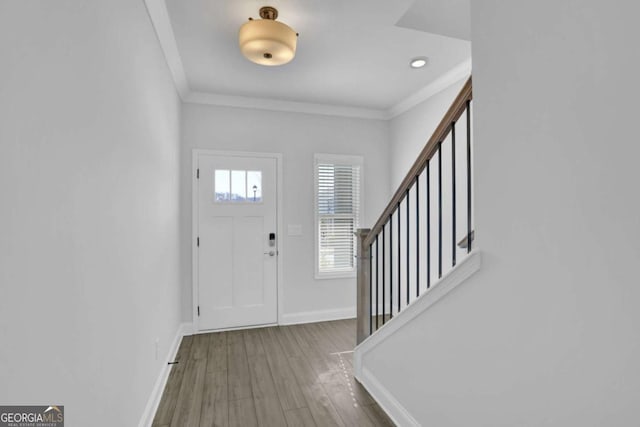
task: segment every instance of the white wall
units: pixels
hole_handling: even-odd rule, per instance
[[[466,81],[465,77],[430,97],[426,100],[389,121],[390,139],[391,187],[394,192],[404,178],[458,94]]]
[[[191,155],[193,148],[224,150],[283,153],[284,230],[280,230],[284,277],[284,292],[283,311],[287,321],[297,320],[296,314],[329,310],[354,308],[356,299],[355,279],[316,280],[314,276],[313,153],[322,153],[363,155],[365,164],[365,226],[372,225],[389,200],[388,173],[388,129],[386,123],[381,121],[343,118],[326,116],[185,104],[183,108],[182,195],[182,251],[189,257],[182,263],[184,320],[191,320],[192,311],[191,258]],[[287,224],[302,224],[303,236],[286,236]]]
[[[521,2],[491,0],[472,3],[476,154],[475,161],[477,243],[483,252],[483,265],[480,272],[366,357],[364,363],[422,425],[453,426],[628,426],[640,423],[637,407],[640,396],[640,324],[638,271],[640,233],[638,187],[637,101],[639,97],[637,41],[640,35],[636,20],[640,7],[635,2],[586,0]]]
[[[69,426],[136,426],[180,322],[179,251],[179,101],[142,1],[94,2],[63,0],[59,1],[0,1],[0,272],[0,403],[5,404],[63,404]],[[155,358],[154,339],[159,338],[160,361]]]

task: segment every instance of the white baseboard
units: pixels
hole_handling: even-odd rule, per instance
[[[170,347],[164,364],[153,388],[143,414],[138,425],[140,427],[152,427],[153,419],[158,408],[170,371],[170,366],[168,363],[173,361],[175,358],[183,336],[191,334],[193,328],[191,323],[182,323],[179,326],[173,341]]]
[[[356,377],[392,421],[399,426],[412,426],[419,427],[420,425],[400,403],[376,378],[368,369],[364,368],[360,376]]]
[[[278,323],[271,323],[269,324],[251,325],[234,327],[214,329],[197,330],[193,329],[192,335],[215,333],[230,331],[257,329],[271,327],[278,326]]]
[[[356,316],[356,307],[346,307],[344,308],[327,310],[311,311],[304,312],[283,314],[280,323],[282,325],[288,325],[326,321],[355,318]]]

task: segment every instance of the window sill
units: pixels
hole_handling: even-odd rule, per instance
[[[315,275],[315,279],[318,280],[322,280],[343,279],[355,279],[357,276],[356,272],[336,273],[320,273],[316,272]]]

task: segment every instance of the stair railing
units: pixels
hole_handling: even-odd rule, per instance
[[[357,343],[361,342],[423,294],[451,268],[455,267],[457,260],[471,252],[474,237],[472,211],[472,81],[470,76],[372,229],[359,229],[356,234],[358,240],[357,251]]]

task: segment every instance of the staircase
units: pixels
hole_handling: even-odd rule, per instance
[[[372,229],[358,229],[357,280],[358,291],[357,322],[357,345],[354,356],[356,377],[398,425],[418,425],[396,397],[388,393],[376,374],[367,370],[366,357],[377,357],[375,348],[416,321],[422,313],[480,268],[480,254],[474,248],[472,166],[472,80],[469,78],[411,168]],[[412,348],[400,348],[396,351],[412,351]]]

